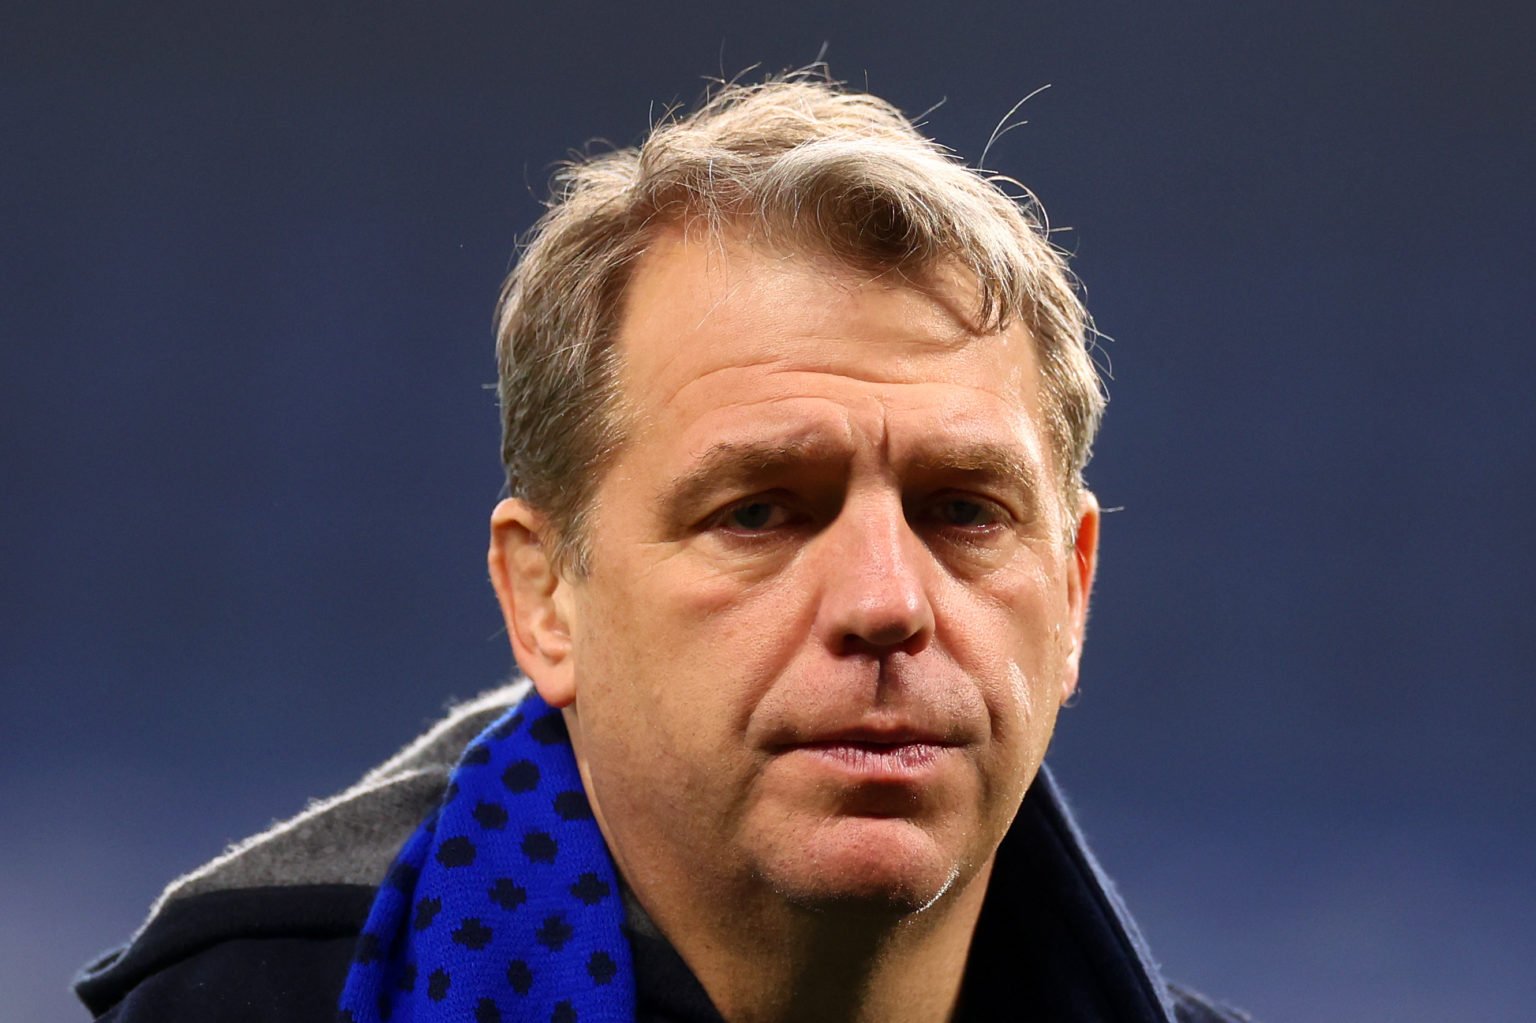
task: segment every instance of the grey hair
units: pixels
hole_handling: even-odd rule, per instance
[[[1062,252],[1049,242],[1038,205],[1018,183],[968,167],[886,101],[804,71],[753,84],[723,84],[696,112],[655,125],[644,143],[567,163],[555,174],[553,195],[503,287],[497,311],[498,389],[503,422],[502,456],[510,495],[524,499],[548,519],[554,563],[579,575],[589,569],[588,527],[597,484],[623,442],[625,417],[618,385],[620,353],[616,344],[625,292],[637,262],[659,231],[670,227],[741,228],[833,257],[845,265],[917,278],[942,263],[953,263],[975,282],[974,328],[984,334],[1022,321],[1037,342],[1042,376],[1042,402],[1069,533],[1074,529],[1081,478],[1106,400],[1088,348],[1092,327]]]

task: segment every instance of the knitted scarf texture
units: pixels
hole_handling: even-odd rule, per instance
[[[451,773],[442,804],[405,843],[375,897],[343,990],[338,1018],[345,1023],[632,1023],[635,1017],[634,979],[616,870],[586,799],[562,716],[533,692],[472,741]]]

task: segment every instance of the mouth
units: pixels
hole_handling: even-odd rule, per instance
[[[854,773],[863,774],[912,774],[934,765],[950,747],[936,742],[919,741],[880,742],[845,740],[832,740],[804,744],[795,748],[834,762]]]
[[[934,733],[907,729],[887,730],[855,729],[821,736],[784,745],[778,752],[792,760],[808,763],[863,784],[906,784],[922,780],[958,752],[958,744]]]

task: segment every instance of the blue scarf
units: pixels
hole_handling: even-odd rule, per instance
[[[532,693],[469,744],[452,773],[441,805],[405,843],[374,900],[341,996],[339,1019],[347,1023],[470,1023],[634,1023],[635,992],[629,945],[622,929],[623,909],[616,871],[585,795],[562,715]]]

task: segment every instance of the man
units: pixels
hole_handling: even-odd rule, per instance
[[[1059,255],[1014,200],[927,140],[887,103],[816,80],[793,78],[722,90],[696,115],[656,128],[644,145],[572,166],[503,293],[498,344],[509,492],[493,513],[489,568],[517,663],[530,681],[466,707],[358,785],[172,885],[135,941],[81,978],[80,995],[106,1019],[591,1020],[1211,1020],[1239,1018],[1164,983],[1069,822],[1041,765],[1059,708],[1076,687],[1100,518],[1080,475],[1104,404],[1085,344],[1086,319]]]

